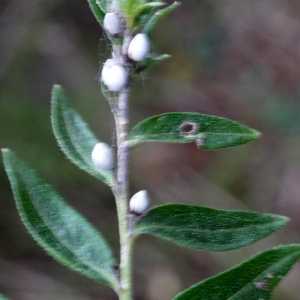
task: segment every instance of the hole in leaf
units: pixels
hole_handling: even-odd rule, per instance
[[[195,132],[198,128],[198,124],[194,122],[190,122],[186,121],[182,123],[179,127],[179,131],[181,135],[187,136],[192,134],[195,133]]]

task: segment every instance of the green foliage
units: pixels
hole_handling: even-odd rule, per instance
[[[154,116],[144,120],[133,128],[129,135],[129,139],[132,145],[144,142],[154,142],[181,143],[196,142],[197,146],[202,146],[204,150],[209,150],[235,146],[249,142],[259,137],[260,133],[236,122],[219,117],[195,113],[167,113]]]
[[[168,54],[161,54],[163,55],[159,55],[152,58],[149,65],[151,66],[155,65],[155,64],[167,59],[168,59],[172,56]]]
[[[102,26],[103,26],[103,22],[106,11],[107,12],[106,8],[105,1],[95,0],[88,0],[89,5],[95,17],[100,24]]]
[[[127,110],[122,99],[122,89],[117,93],[111,93],[100,79],[103,94],[110,104],[117,123],[118,165],[116,172],[97,169],[92,162],[91,153],[98,140],[81,117],[71,106],[61,86],[55,85],[52,92],[51,118],[54,134],[61,149],[70,160],[80,168],[110,186],[116,198],[120,233],[121,251],[120,272],[113,271],[112,266],[116,263],[110,247],[100,233],[37,176],[35,172],[7,149],[3,150],[4,165],[12,187],[18,211],[25,225],[36,241],[52,256],[64,265],[114,289],[122,300],[131,300],[130,268],[132,240],[142,234],[151,234],[186,247],[211,251],[225,251],[246,246],[259,240],[279,229],[287,223],[287,218],[275,215],[241,211],[227,211],[198,206],[179,204],[168,204],[152,208],[142,216],[132,228],[126,223],[128,210],[127,195],[128,190],[127,149],[127,141],[122,139],[126,136]],[[233,268],[199,283],[177,295],[173,300],[222,300],[226,299],[239,300],[268,300],[273,290],[300,257],[300,245],[287,245],[267,250]],[[217,149],[245,144],[259,137],[259,132],[233,121],[218,117],[196,113],[182,112],[184,113],[167,113],[151,117],[137,124],[128,135],[130,146],[145,142],[185,143],[192,142],[206,150]],[[129,80],[134,70],[139,72],[156,63],[169,57],[167,54],[159,56],[149,55],[141,62],[131,62],[125,52],[127,44],[137,31],[149,35],[158,21],[179,6],[180,2],[175,2],[167,7],[161,8],[165,3],[159,1],[135,0],[115,0],[88,0],[91,10],[102,27],[106,12],[116,10],[126,31],[110,36],[113,50],[113,58],[126,69]],[[6,298],[0,295],[0,300]],[[118,183],[115,178],[117,174]]]
[[[0,300],[8,300],[8,298],[7,298],[2,295],[0,295]]]
[[[158,63],[171,57],[171,56],[167,54],[162,54],[164,55],[160,55],[149,58],[147,58],[140,62],[136,63],[135,68],[136,66],[137,71],[140,72],[144,70],[149,67],[156,65]]]
[[[157,1],[149,2],[148,4],[146,0],[133,0],[123,1],[119,0],[118,3],[119,7],[123,13],[129,27],[133,30],[138,30],[143,32],[149,34],[158,21],[164,17],[173,10],[181,4],[176,2],[162,9],[157,10],[158,7],[165,5],[164,2]]]
[[[100,82],[102,95],[107,99],[105,100],[109,100],[111,96],[109,91],[101,79]]]
[[[173,300],[240,300],[244,299],[251,300],[269,300],[274,289],[291,268],[296,261],[300,258],[300,245],[289,245],[287,246],[281,246],[260,253],[248,260],[233,268],[211,278],[205,280],[189,288],[176,296]]]
[[[62,150],[69,159],[81,169],[101,180],[105,183],[111,186],[113,182],[113,171],[102,170],[94,166],[91,157],[92,151],[95,145],[99,142],[95,136],[90,130],[79,114],[73,109],[67,99],[61,86],[55,85],[52,92],[52,101],[51,116],[53,131],[58,143]]]
[[[173,242],[183,246],[205,250],[216,251],[224,251],[239,248],[250,244],[261,239],[285,225],[289,219],[284,217],[270,214],[263,214],[241,211],[227,211],[198,206],[178,204],[167,204],[150,209],[148,213],[136,224],[134,234],[137,235],[144,233],[151,234]]]
[[[145,9],[152,8],[156,8],[162,6],[166,5],[165,4],[164,2],[149,2],[151,3],[146,3],[140,6],[139,5],[139,9],[138,13],[144,10]]]
[[[61,263],[97,281],[108,285],[113,288],[115,285],[115,279],[111,267],[115,262],[110,249],[103,237],[78,213],[72,208],[36,175],[37,174],[19,159],[10,151],[6,149],[2,151],[5,168],[11,184],[18,210],[23,222],[33,237],[47,252]]]
[[[102,11],[106,13],[108,12],[112,2],[112,0],[96,0],[96,2],[98,6]]]
[[[137,28],[143,28],[149,21],[154,13],[156,8],[165,4],[166,3],[160,2],[149,2],[151,3],[146,3],[142,5],[138,8],[134,22],[134,27]]]
[[[181,4],[180,2],[174,2],[174,3],[167,7],[163,9],[159,10],[155,13],[151,15],[147,22],[146,21],[144,25],[143,32],[144,32],[148,34],[152,31],[153,27],[155,26],[157,22],[171,12]]]

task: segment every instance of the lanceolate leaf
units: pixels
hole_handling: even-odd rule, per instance
[[[106,11],[107,13],[109,9],[108,9],[112,1],[108,0],[96,0],[96,2],[99,7],[102,11],[106,13]]]
[[[58,143],[67,157],[80,168],[84,170],[109,185],[112,185],[113,181],[113,172],[99,169],[94,166],[91,157],[92,151],[95,145],[99,142],[95,136],[90,130],[79,114],[73,109],[69,103],[61,86],[55,85],[52,92],[52,100],[51,117],[53,130]]]
[[[165,113],[165,114],[154,116],[144,120],[135,126],[128,137],[132,145],[143,142],[157,142],[180,143],[196,142],[197,145],[203,147],[203,149],[210,150],[234,146],[246,143],[255,139],[260,135],[260,133],[236,122],[219,117],[195,113]]]
[[[145,25],[143,31],[144,32],[148,34],[149,34],[157,22],[180,5],[182,3],[178,2],[174,2],[174,3],[165,8],[162,9],[153,14],[152,16]]]
[[[167,54],[163,54],[155,57],[149,58],[147,58],[140,62],[135,65],[137,71],[140,72],[144,70],[149,67],[153,66],[158,63],[171,57],[171,56]]]
[[[152,58],[150,62],[150,66],[151,66],[159,62],[167,59],[171,57],[171,55],[167,54],[163,54]]]
[[[166,4],[167,3],[163,2],[155,1],[157,2],[152,2],[146,3],[143,5],[142,5],[139,7],[141,10],[149,7],[157,7],[162,6]]]
[[[108,100],[112,97],[111,96],[109,91],[103,82],[102,79],[100,80],[101,90],[103,95],[106,99],[106,100],[110,101]]]
[[[18,210],[24,223],[31,234],[34,238],[47,252],[61,263],[99,282],[107,284],[113,288],[116,284],[111,266],[115,263],[110,249],[103,237],[78,213],[71,207],[36,175],[35,172],[20,160],[10,151],[6,149],[2,151],[6,171],[10,180]]]
[[[152,6],[148,6],[146,7],[145,7],[137,13],[134,19],[134,25],[133,23],[134,28],[139,29],[144,27],[149,21],[155,12],[156,8]]]
[[[285,246],[281,246],[262,252],[248,260],[235,267],[213,277],[205,280],[189,288],[176,296],[173,300],[245,300],[266,300],[270,299],[272,291],[300,257],[300,245],[289,245]]]
[[[89,4],[90,7],[95,17],[100,24],[102,27],[103,25],[103,20],[105,15],[105,11],[104,6],[98,4],[99,0],[88,0]]]
[[[220,210],[204,207],[180,204],[167,204],[150,209],[146,216],[141,219],[135,226],[134,233],[136,235],[143,233],[151,234],[173,242],[180,245],[198,249],[214,251],[224,251],[239,248],[250,244],[261,239],[285,225],[289,219],[285,217],[274,215],[240,211],[228,211]]]
[[[150,3],[141,4],[143,5],[138,5],[135,13],[137,15],[143,12],[145,12],[149,9],[154,9],[161,6],[165,5],[165,3],[163,2],[148,2]]]

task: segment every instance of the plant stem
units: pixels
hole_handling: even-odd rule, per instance
[[[118,113],[115,117],[116,124],[117,140],[118,151],[117,156],[118,163],[117,164],[117,186],[114,191],[116,199],[119,226],[120,242],[120,286],[118,291],[120,300],[131,300],[131,290],[132,286],[131,279],[131,254],[132,242],[129,233],[128,210],[128,166],[129,144],[127,140],[128,112],[128,96],[129,92],[128,88],[124,88],[119,94],[119,105]]]
[[[119,227],[120,243],[120,266],[119,271],[120,281],[120,285],[117,292],[120,300],[132,300],[132,278],[131,274],[132,248],[133,241],[130,232],[130,227],[128,218],[129,212],[128,205],[129,197],[128,192],[129,188],[128,181],[128,167],[129,147],[129,143],[127,139],[128,130],[127,129],[129,121],[128,118],[128,107],[129,87],[127,86],[120,91],[117,100],[113,103],[117,103],[117,107],[111,106],[114,116],[116,125],[117,145],[117,180],[113,190],[116,200]],[[132,67],[127,61],[127,49],[131,38],[130,34],[127,30],[124,34],[123,46],[114,46],[113,51],[113,58],[121,63],[127,70],[129,79]],[[111,105],[113,101],[110,101]]]
[[[129,123],[128,116],[128,107],[129,87],[127,86],[119,92],[117,99],[112,93],[109,101],[116,125],[117,147],[117,161],[116,180],[114,185],[112,188],[116,201],[117,213],[119,226],[120,244],[120,255],[119,278],[119,286],[115,288],[120,300],[132,300],[132,295],[131,261],[133,240],[130,233],[130,226],[128,218],[129,213],[128,204],[129,198],[128,192],[129,188],[128,181],[128,167],[129,143],[127,139],[128,132],[127,128]],[[129,63],[127,57],[127,52],[129,43],[132,38],[129,30],[125,30],[123,38],[123,44],[121,45],[117,43],[113,45],[112,58],[127,70],[128,80],[129,80],[132,68],[132,64]]]

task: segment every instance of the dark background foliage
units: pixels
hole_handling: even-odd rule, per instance
[[[240,0],[189,0],[158,24],[153,34],[156,52],[172,54],[172,58],[152,68],[135,81],[130,102],[132,126],[141,120],[152,115],[170,111],[190,111],[212,114],[233,119],[262,132],[263,136],[257,141],[236,148],[207,152],[197,149],[195,144],[174,145],[157,143],[141,145],[133,150],[130,168],[131,193],[147,188],[154,204],[183,202],[227,209],[242,209],[261,212],[282,214],[292,219],[288,226],[260,242],[242,249],[223,253],[212,253],[185,249],[149,236],[139,238],[134,256],[135,292],[137,300],[167,300],[186,287],[238,263],[259,251],[279,244],[300,243],[300,101],[300,3],[296,0],[268,0],[262,1]],[[109,54],[110,45],[84,0],[1,0],[0,5],[0,147],[12,149],[27,162],[103,233],[118,254],[117,222],[113,197],[108,187],[71,165],[57,147],[50,125],[50,95],[52,84],[63,84],[72,103],[88,121],[100,139],[115,146],[114,125],[108,104],[102,96],[97,76],[101,64]],[[117,299],[113,292],[59,265],[36,244],[25,230],[17,213],[7,177],[2,166],[0,170],[0,292],[14,300],[81,299]],[[274,299],[299,300],[300,265],[297,264],[277,289]]]

